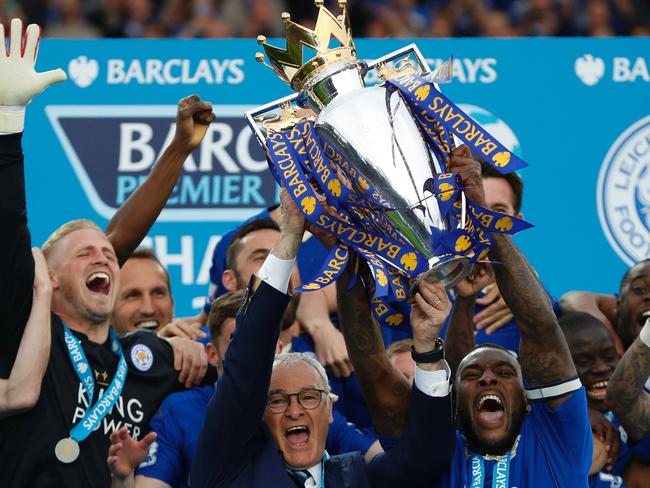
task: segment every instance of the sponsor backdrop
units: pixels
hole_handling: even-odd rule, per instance
[[[39,70],[63,67],[71,79],[39,96],[28,109],[25,140],[29,213],[34,242],[39,245],[55,227],[72,218],[88,217],[105,226],[113,212],[137,187],[172,136],[176,101],[193,92],[214,103],[218,119],[189,161],[167,207],[144,244],[153,246],[171,272],[178,317],[196,312],[206,294],[211,253],[220,235],[244,218],[273,203],[278,196],[262,152],[241,116],[244,110],[291,93],[271,71],[253,60],[259,46],[252,40],[61,41],[45,40],[40,45]],[[558,296],[572,288],[614,293],[628,264],[650,255],[650,39],[607,39],[415,40],[433,67],[451,55],[455,56],[454,81],[442,89],[489,131],[531,164],[521,172],[526,187],[523,208],[526,219],[537,226],[516,238],[551,291]],[[371,60],[410,43],[405,40],[358,40],[359,56]]]

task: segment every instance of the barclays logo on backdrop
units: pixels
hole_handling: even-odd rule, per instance
[[[99,67],[98,62],[83,55],[71,60],[68,65],[68,74],[71,80],[80,88],[85,88],[91,85],[97,77],[99,73]]]
[[[143,182],[153,166],[174,137],[176,109],[173,105],[135,105],[59,106],[51,105],[46,107],[46,113],[90,203],[98,214],[108,219]],[[277,201],[277,187],[269,171],[264,153],[241,115],[251,106],[233,105],[222,105],[213,107],[219,115],[218,120],[210,125],[202,143],[185,162],[180,177],[160,218],[161,221],[229,221],[242,220]],[[93,137],[99,133],[103,134],[101,138]]]
[[[597,195],[598,211],[601,225],[608,240],[621,259],[629,265],[646,258],[650,257],[650,116],[646,116],[629,127],[619,136],[609,150],[601,166],[598,183]]]
[[[586,53],[585,55],[577,59],[575,63],[574,68],[576,75],[582,82],[588,86],[592,86],[598,83],[605,73],[605,65],[603,59]]]
[[[609,71],[611,74],[611,81],[615,83],[640,82],[650,82],[650,72],[648,68],[648,64],[644,57],[631,57],[617,56],[610,59],[611,67]],[[606,65],[604,59],[590,54],[586,54],[576,59],[574,66],[574,70],[577,77],[587,86],[593,86],[597,84],[602,80],[606,73]]]
[[[201,83],[212,85],[227,84],[240,84],[245,80],[244,59],[186,59],[174,58],[165,60],[159,59],[136,59],[128,60],[117,58],[107,59],[102,71],[105,83],[109,85],[193,85]],[[98,77],[100,70],[98,61],[82,55],[71,60],[68,65],[68,75],[79,88],[85,88],[93,84]]]

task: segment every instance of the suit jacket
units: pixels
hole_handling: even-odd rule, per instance
[[[224,371],[219,379],[215,394],[210,401],[192,466],[190,480],[192,487],[296,488],[285,469],[282,453],[278,451],[274,440],[262,420],[269,388],[276,343],[280,332],[281,319],[290,297],[254,277],[237,317],[237,326],[224,363]],[[325,465],[325,483],[328,488],[387,487],[430,487],[448,468],[454,448],[454,434],[450,397],[430,397],[414,387],[411,399],[409,424],[399,445],[394,449],[377,456],[369,463],[365,463],[361,454],[357,452],[332,457]]]

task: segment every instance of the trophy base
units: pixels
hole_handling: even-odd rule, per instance
[[[446,289],[452,288],[469,274],[472,268],[472,264],[467,257],[448,255],[446,256],[438,256],[430,259],[429,262],[430,269],[420,275],[411,287],[409,294],[412,298],[418,290],[418,282],[422,279],[432,283],[441,282]]]

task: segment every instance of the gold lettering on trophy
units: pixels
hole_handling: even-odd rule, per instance
[[[490,227],[494,219],[494,217],[493,215],[485,214],[481,216],[481,225],[485,227]]]
[[[397,82],[402,84],[406,90],[412,93],[414,91],[420,86],[422,85],[422,82],[414,77],[412,74],[406,74],[402,76],[397,78]]]
[[[431,110],[434,111],[434,112],[438,110],[438,108],[439,104],[444,103],[444,99],[441,97],[434,97],[431,104],[427,107]]]
[[[284,142],[281,137],[278,139],[271,139],[273,147],[271,149],[276,157],[278,156],[284,158],[275,162],[275,164],[281,172],[289,187],[293,195],[297,198],[299,197],[307,191],[306,185],[301,182],[300,176],[296,168],[293,159],[289,153],[285,142]]]
[[[371,303],[375,305],[374,310],[375,308],[375,313],[380,317],[387,313],[389,310],[387,306],[378,298],[374,296],[371,300]]]

